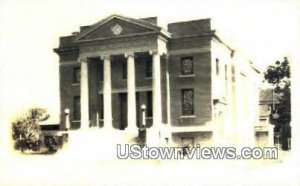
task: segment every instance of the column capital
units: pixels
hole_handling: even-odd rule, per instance
[[[152,55],[158,54],[158,51],[156,50],[151,50],[150,49],[149,54]]]
[[[124,54],[125,59],[126,58],[130,58],[128,57],[132,58],[135,58],[135,56],[134,52],[128,52]]]
[[[161,51],[155,50],[150,50],[149,53],[151,55],[157,55],[161,56],[166,54],[167,56],[167,54]]]
[[[100,55],[101,60],[110,60],[111,58],[111,56],[109,55]]]
[[[81,62],[85,63],[89,60],[88,59],[86,56],[80,56],[77,61],[80,63],[83,63]]]

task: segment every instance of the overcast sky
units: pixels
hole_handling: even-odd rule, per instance
[[[78,31],[80,26],[92,24],[114,13],[135,18],[157,16],[163,25],[170,22],[180,21],[204,18],[212,18],[214,28],[225,41],[234,48],[246,54],[261,68],[277,60],[293,55],[293,50],[299,39],[299,20],[300,0],[287,0],[283,1],[275,0],[229,0],[225,1],[199,0],[174,0],[170,1],[156,0],[119,1],[115,0],[105,1],[98,0],[92,1],[67,0],[63,1],[54,0],[0,0],[0,79],[1,87],[0,106],[1,114],[11,118],[15,114],[34,105],[48,108],[51,114],[53,122],[58,122],[59,95],[58,80],[58,57],[52,49],[58,47],[59,36],[69,35],[74,31]]]

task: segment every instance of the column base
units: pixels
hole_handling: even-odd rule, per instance
[[[125,136],[125,140],[127,143],[136,144],[137,142],[139,132],[138,134],[138,128],[133,129],[135,128],[126,128],[124,132]]]
[[[112,120],[106,120],[105,122],[104,120],[103,126],[99,129],[105,131],[111,131],[116,129],[113,127]]]
[[[80,128],[76,131],[83,131],[81,132],[90,131],[90,128]]]
[[[155,129],[148,128],[146,134],[146,145],[149,147],[159,147],[161,146],[160,141],[160,134],[159,130]]]
[[[64,151],[65,155],[71,160],[84,162],[104,160],[116,160],[117,156],[116,155],[117,144],[124,144],[122,137],[122,131],[115,130],[114,132],[108,132],[94,129],[96,130],[75,131],[69,132],[69,142],[68,140],[66,151]]]
[[[128,129],[127,127],[125,130],[126,133],[131,134],[137,136],[138,136],[138,128],[133,129],[131,128]]]
[[[115,130],[117,130],[111,127],[109,128],[107,127],[104,127],[100,128],[101,131],[110,132]]]

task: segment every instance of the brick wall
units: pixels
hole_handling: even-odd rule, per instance
[[[64,110],[67,108],[71,109],[70,110],[70,118],[72,121],[73,115],[73,97],[76,96],[80,96],[80,86],[79,84],[75,85],[72,84],[73,80],[73,71],[74,67],[80,67],[80,65],[78,62],[74,61],[71,65],[61,65],[59,70],[60,72],[60,91],[61,119],[61,125],[60,129],[64,129],[65,127],[65,119]],[[79,126],[79,122],[75,122],[77,123],[71,123],[71,127],[74,128],[78,128]]]
[[[196,20],[184,22],[180,22],[168,24],[168,31],[171,33],[173,37],[179,37],[183,36],[192,35],[209,32],[211,31],[210,19],[203,19],[199,20]]]
[[[173,126],[181,126],[202,125],[206,122],[211,120],[212,115],[211,94],[211,54],[209,49],[210,47],[210,37],[197,37],[195,38],[188,38],[172,40],[169,45],[170,53],[175,53],[169,57],[170,88],[171,108],[171,117]],[[181,90],[189,88],[194,89],[194,112],[195,118],[182,118],[181,104]],[[187,77],[181,77],[181,59],[185,57],[193,57],[194,71],[195,76]],[[193,52],[189,52],[189,50],[184,51],[181,49],[189,49],[193,49]],[[201,49],[206,48],[205,51]],[[179,51],[176,54],[176,50]]]

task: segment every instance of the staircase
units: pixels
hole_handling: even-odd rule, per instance
[[[83,159],[84,161],[89,160],[110,160],[117,159],[117,143],[122,145],[127,144],[135,144],[135,137],[131,135],[122,130],[102,130],[98,128],[89,128],[91,129],[83,130],[69,131],[69,137],[68,142],[65,146],[65,151],[68,156],[73,159],[79,160]]]

